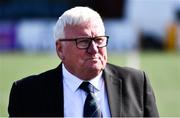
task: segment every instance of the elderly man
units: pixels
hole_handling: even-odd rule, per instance
[[[136,117],[156,117],[158,114],[154,95],[148,79],[144,72],[130,68],[126,68],[120,67],[107,63],[107,51],[106,47],[108,43],[108,36],[106,36],[104,26],[100,15],[95,11],[87,7],[75,7],[65,12],[58,20],[54,29],[54,36],[56,43],[56,50],[59,57],[62,61],[60,65],[56,68],[40,74],[31,76],[15,82],[14,83],[11,90],[8,110],[10,116],[50,116],[73,117],[127,117],[131,116]]]

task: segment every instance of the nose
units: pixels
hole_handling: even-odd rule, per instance
[[[95,42],[92,40],[90,45],[88,49],[87,50],[88,53],[91,54],[96,54],[98,51],[98,47],[97,47]]]

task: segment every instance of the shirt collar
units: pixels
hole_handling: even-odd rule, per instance
[[[76,92],[76,91],[79,87],[83,81],[83,80],[80,79],[72,74],[65,68],[64,64],[62,64],[63,76],[65,83],[67,83],[68,87],[74,92]],[[97,77],[92,78],[89,82],[94,86],[97,91],[100,91],[102,83],[103,83],[102,74],[102,70],[101,73],[96,76]]]
[[[89,81],[95,88],[96,90],[100,91],[103,79],[102,78],[102,70],[100,74],[99,74],[95,77]]]
[[[62,64],[63,75],[64,81],[73,92],[75,92],[83,81],[72,74],[65,68],[64,64]]]

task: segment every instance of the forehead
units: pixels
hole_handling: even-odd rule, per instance
[[[98,24],[94,24],[90,22],[85,22],[85,23],[74,25],[66,25],[64,28],[65,38],[75,38],[81,36],[91,36],[89,37],[96,36],[100,36],[104,35],[103,31],[102,30]]]

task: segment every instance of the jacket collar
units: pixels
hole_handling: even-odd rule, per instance
[[[109,65],[108,63],[103,73],[104,81],[105,79],[105,84],[107,92],[109,105],[110,106],[111,116],[114,117],[118,117],[122,115],[122,107],[121,109],[122,105],[122,80],[116,76],[115,75],[109,67]]]
[[[122,79],[118,78],[117,77],[115,73],[114,74],[112,70],[109,65],[108,63],[106,66],[106,67],[103,72],[103,77],[105,81],[106,91],[107,89],[108,100],[110,108],[111,116],[114,117],[118,117],[122,115]],[[59,101],[60,101],[59,106],[60,104],[59,111],[60,111],[59,116],[64,116],[64,105],[63,88],[63,81],[62,77],[63,79],[62,70],[62,62],[55,70],[54,76],[58,79],[55,80],[59,80],[60,84],[59,93],[56,94],[59,94],[60,92]]]

